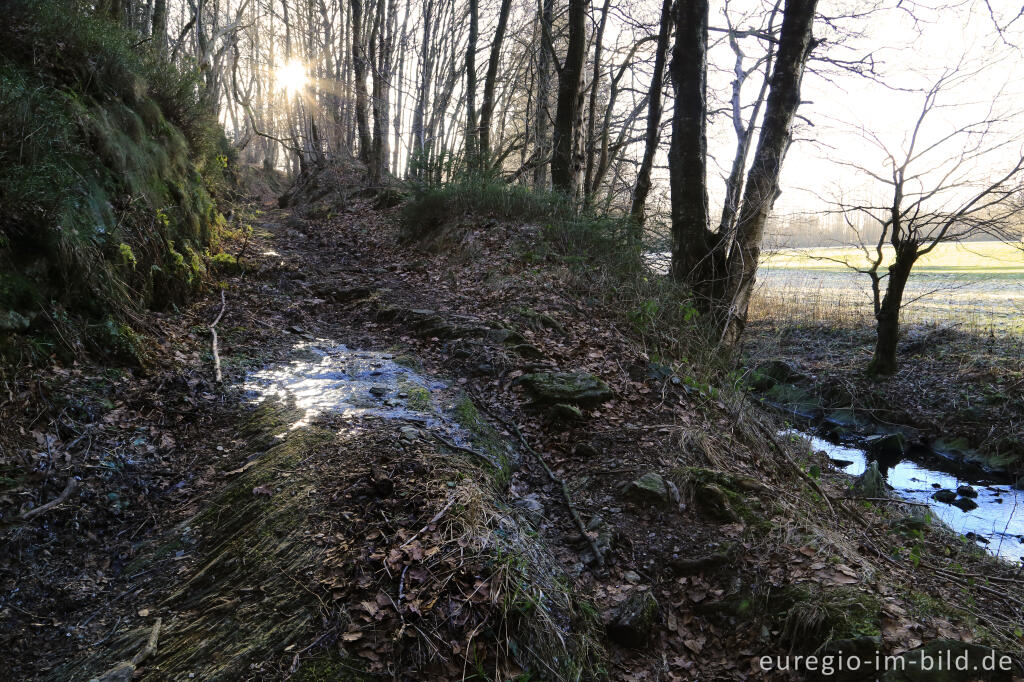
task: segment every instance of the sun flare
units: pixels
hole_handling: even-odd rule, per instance
[[[276,68],[275,74],[275,80],[279,89],[285,90],[289,95],[294,94],[303,89],[307,84],[309,80],[308,76],[302,63],[296,60],[292,60]]]

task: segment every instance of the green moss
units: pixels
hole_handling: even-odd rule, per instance
[[[14,0],[5,7],[0,36],[5,48],[0,63],[0,242],[0,269],[30,279],[35,296],[0,296],[0,307],[37,312],[42,306],[52,321],[56,305],[76,319],[53,330],[53,337],[73,349],[79,346],[73,336],[109,316],[119,320],[133,319],[133,309],[179,302],[198,287],[206,269],[200,253],[223,223],[211,197],[220,190],[222,165],[207,163],[207,156],[223,156],[218,124],[201,101],[197,73],[182,71],[131,45],[137,38],[96,14],[53,0]],[[175,254],[183,255],[188,267],[182,267]]]
[[[363,664],[355,659],[344,658],[332,651],[322,658],[318,658],[304,661],[301,667],[290,679],[300,682],[360,682],[377,678],[361,671]]]
[[[124,265],[129,265],[134,270],[138,262],[131,246],[123,242],[118,245],[118,250]]]

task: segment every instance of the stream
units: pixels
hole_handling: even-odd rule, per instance
[[[956,532],[966,536],[995,556],[1012,561],[1024,561],[1024,491],[1013,489],[1010,485],[981,477],[966,477],[928,468],[924,464],[905,459],[887,467],[880,461],[879,469],[886,477],[887,482],[898,496],[909,501],[928,504],[932,515]],[[871,460],[865,450],[848,445],[836,444],[814,435],[790,429],[785,435],[798,435],[808,440],[813,450],[825,452],[836,467],[853,476],[862,475]],[[977,508],[964,512],[958,507],[935,500],[932,496],[939,488],[954,491],[963,484],[975,488]]]

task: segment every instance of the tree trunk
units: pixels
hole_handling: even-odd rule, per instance
[[[395,19],[394,0],[377,0],[375,23],[371,39],[371,56],[376,60],[372,75],[373,101],[373,137],[368,180],[370,185],[375,186],[379,185],[387,171],[387,165],[389,154],[389,109],[393,23]]]
[[[465,58],[466,80],[466,120],[465,143],[466,164],[469,171],[477,168],[478,156],[476,146],[478,131],[476,105],[476,92],[477,82],[475,61],[478,39],[478,0],[469,0],[469,33],[467,49]]]
[[[551,174],[553,187],[570,196],[575,196],[577,188],[579,171],[574,152],[580,105],[580,85],[586,50],[586,39],[585,20],[587,0],[569,0],[569,34],[567,55],[559,75],[558,94],[553,130],[553,154],[551,164]]]
[[[584,177],[584,191],[587,202],[591,194],[597,190],[596,183],[592,184],[594,180],[596,148],[595,132],[597,113],[597,103],[598,91],[601,79],[601,57],[604,34],[607,22],[610,0],[605,0],[594,41],[594,50],[592,76],[590,90],[585,147],[586,159]]]
[[[502,0],[495,37],[492,43],[489,58],[488,69],[486,75],[479,125],[480,133],[480,156],[483,164],[491,164],[491,123],[493,115],[496,82],[499,65],[501,48],[505,34],[512,0]]]
[[[533,186],[535,190],[546,190],[548,185],[548,175],[550,144],[548,136],[550,61],[550,56],[545,43],[545,36],[550,34],[553,18],[553,0],[543,0],[540,24],[537,71],[537,95],[535,117],[535,153],[538,159],[533,174]]]
[[[903,296],[913,265],[917,259],[917,244],[910,243],[898,248],[895,261],[888,269],[889,275],[885,293],[876,316],[876,344],[873,356],[867,370],[869,374],[886,376],[895,373],[897,366],[897,346],[899,334],[899,320]]]
[[[362,9],[362,0],[350,0],[352,27],[352,57],[355,80],[355,93],[356,97],[355,108],[359,148],[359,158],[369,170],[371,160],[371,150],[372,144],[369,124],[368,109],[368,96],[366,85],[367,65],[363,42]]]
[[[672,23],[672,0],[664,0],[661,15],[660,27],[649,98],[645,147],[633,194],[630,213],[635,230],[633,237],[638,244],[643,238],[643,227],[646,220],[646,202],[651,186],[651,174],[660,139],[660,129],[662,114],[662,94],[664,75]]]
[[[427,0],[423,12],[423,43],[421,49],[421,69],[420,88],[412,123],[413,147],[416,164],[412,169],[415,177],[422,178],[429,160],[429,150],[425,136],[425,116],[433,78],[433,63],[431,45],[431,35],[433,18],[434,0]]]
[[[800,101],[800,88],[806,62],[816,43],[811,35],[817,0],[787,0],[785,7],[775,67],[773,71],[760,138],[746,182],[746,194],[738,216],[736,242],[730,250],[727,266],[727,286],[723,296],[719,297],[718,320],[722,330],[721,340],[729,348],[738,343],[746,323],[749,302],[754,287],[765,225],[779,191],[779,181],[783,160],[791,141],[791,125]]]
[[[707,187],[706,101],[709,0],[694,0],[687,2],[677,2],[675,9],[676,37],[670,69],[675,93],[675,105],[672,123],[672,140],[669,154],[672,228],[671,277],[689,284],[699,308],[704,312],[712,309],[716,288],[723,273],[724,255],[719,247],[718,235],[711,231]]]
[[[166,53],[167,41],[167,7],[166,0],[155,0],[153,7],[152,22],[152,29],[151,34],[155,51],[162,56]]]

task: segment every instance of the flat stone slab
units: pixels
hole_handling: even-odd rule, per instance
[[[612,398],[613,393],[606,383],[591,374],[584,372],[538,372],[522,375],[518,380],[537,403],[546,404],[564,403],[585,406],[595,406]]]

